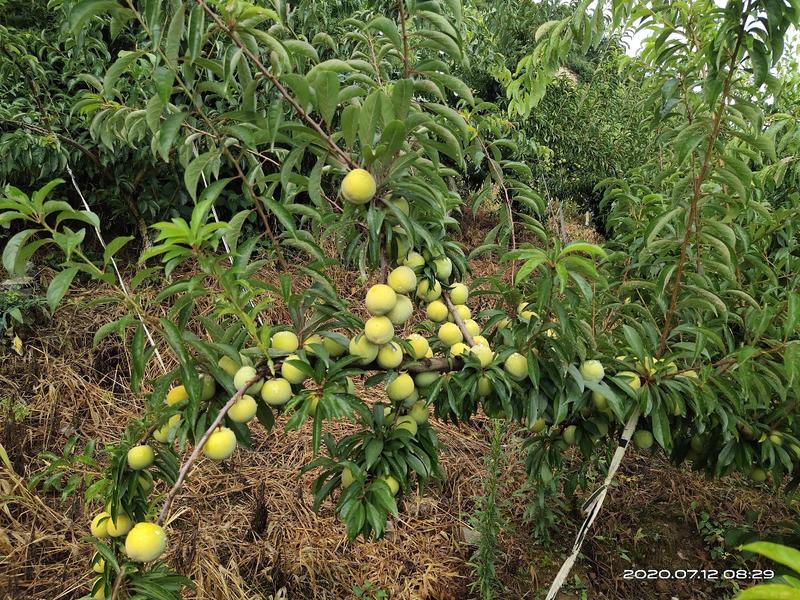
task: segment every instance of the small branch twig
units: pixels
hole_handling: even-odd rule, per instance
[[[401,28],[401,32],[403,43],[403,53],[404,77],[407,78],[411,75],[411,70],[409,61],[410,49],[409,50],[408,36],[406,26],[406,15],[405,11],[404,0],[398,0],[399,19]]]
[[[250,196],[257,213],[263,224],[266,232],[274,248],[279,265],[285,272],[289,268],[277,239],[275,236],[263,207],[259,196],[256,192],[254,187],[242,169],[237,158],[230,151],[227,147],[223,147],[223,151],[229,158],[247,190]]]
[[[58,133],[50,129],[27,123],[3,118],[0,118],[0,122],[6,123],[29,130],[42,136],[53,135],[63,142],[77,149],[94,163],[96,167],[102,169],[103,167],[98,157],[92,152],[83,146],[78,142],[64,135]]]
[[[244,384],[227,402],[219,412],[217,416],[196,445],[192,453],[181,468],[175,483],[171,489],[160,512],[157,522],[159,525],[163,525],[168,515],[171,505],[181,488],[191,468],[211,435],[223,420],[229,409],[244,395],[248,388],[264,376],[268,372],[261,370],[255,376]]]
[[[386,249],[384,243],[383,234],[381,237],[380,268],[380,277],[381,281],[385,281],[387,277],[388,267],[388,263],[386,253]]]
[[[459,313],[455,308],[446,292],[442,291],[442,297],[446,304],[449,311],[453,317],[454,321],[461,331],[465,341],[470,347],[474,345],[474,341]]]
[[[113,586],[111,596],[111,600],[116,600],[119,591],[124,578],[125,570],[125,565],[120,570],[116,579]]]

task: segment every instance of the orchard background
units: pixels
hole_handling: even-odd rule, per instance
[[[800,89],[797,0],[698,1],[689,3],[480,1],[0,0],[0,233],[2,241],[0,412],[0,594],[8,598],[544,598],[586,517],[580,506],[599,488],[608,492],[559,598],[800,598],[797,578],[766,582],[764,572],[799,573],[796,490],[800,468],[800,213]],[[646,580],[625,578],[625,569],[717,569],[718,578]],[[613,457],[631,439],[618,471]]]

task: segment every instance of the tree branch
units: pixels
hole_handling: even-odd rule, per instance
[[[257,372],[256,376],[245,383],[225,404],[195,446],[192,453],[182,466],[175,482],[170,490],[158,517],[157,523],[162,526],[168,516],[171,505],[182,487],[191,468],[198,458],[209,438],[216,428],[219,427],[228,411],[245,393],[248,388],[262,378],[270,374],[269,369],[262,369]],[[435,372],[447,372],[460,369],[463,365],[463,361],[458,357],[451,359],[441,357],[421,359],[410,364],[404,369],[410,373]],[[368,371],[384,371],[388,370],[375,363],[371,363],[363,368]],[[156,427],[151,427],[148,431],[145,440],[155,431]],[[280,363],[274,363],[276,371],[280,368]],[[454,316],[460,320],[458,314]],[[469,334],[465,330],[465,336]]]
[[[266,232],[275,250],[277,259],[279,264],[284,271],[288,271],[289,268],[277,239],[274,234],[261,202],[252,184],[247,178],[240,165],[238,159],[234,157],[228,148],[223,146],[223,152],[227,155],[234,166],[244,185],[250,195],[257,212],[264,226]]]
[[[465,341],[467,342],[470,347],[474,345],[474,341],[459,313],[455,308],[446,292],[442,291],[442,297],[446,304],[449,311],[453,317],[454,321],[461,331]]]
[[[699,202],[702,196],[702,184],[708,174],[711,165],[714,147],[720,134],[722,119],[728,99],[737,59],[743,39],[745,25],[750,4],[748,2],[737,36],[736,43],[731,56],[728,72],[724,81],[717,109],[714,114],[712,121],[712,130],[708,138],[703,162],[700,171],[693,181],[693,195],[687,220],[686,228],[675,273],[675,277],[669,305],[665,318],[664,326],[662,330],[656,355],[661,356],[665,350],[668,337],[677,308],[678,296],[681,285],[688,254],[688,248],[695,221],[699,223],[698,210]]]
[[[193,452],[182,466],[175,483],[169,493],[160,512],[157,522],[159,525],[163,525],[168,515],[170,507],[181,488],[191,468],[211,435],[220,424],[231,407],[244,395],[248,388],[269,372],[262,369],[251,379],[244,384],[226,403],[219,412],[217,416],[194,447]]]
[[[401,32],[403,43],[403,53],[404,77],[407,78],[411,75],[411,70],[409,60],[410,51],[406,26],[406,15],[405,11],[404,0],[398,0],[399,19],[401,28]]]
[[[0,118],[0,121],[23,128],[44,136],[48,135],[52,135],[68,145],[77,149],[94,163],[97,168],[104,169],[99,159],[96,155],[76,141],[66,136],[36,125],[4,118]]]
[[[243,43],[237,33],[222,20],[215,12],[210,9],[205,0],[195,0],[211,18],[218,27],[229,36],[234,43],[255,65],[264,77],[270,81],[298,115],[303,120],[323,138],[328,146],[348,168],[358,168],[358,164],[351,158],[349,154],[340,148],[333,139],[316,120],[314,120],[288,91],[276,76],[270,72],[257,56]]]
[[[111,596],[111,600],[116,600],[119,591],[124,578],[125,572],[125,565],[120,570],[116,579],[113,585]]]

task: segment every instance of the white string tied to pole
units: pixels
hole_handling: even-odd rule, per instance
[[[640,416],[638,407],[631,416],[625,426],[610,464],[608,473],[601,487],[592,494],[583,505],[582,510],[586,516],[578,531],[571,553],[564,562],[551,585],[545,600],[553,600],[563,585],[579,555],[581,548],[589,530],[600,512],[610,485],[623,459],[632,436],[635,430]]]
[[[136,308],[137,313],[148,341],[153,348],[156,356],[165,374],[168,372],[167,367],[141,312]],[[132,298],[114,257],[110,256],[110,261],[114,270],[123,293],[126,298]],[[73,172],[67,163],[66,168],[73,186],[79,196],[86,211],[92,212],[82,192],[77,183]],[[97,238],[103,248],[106,249],[106,244],[99,227],[94,227]]]

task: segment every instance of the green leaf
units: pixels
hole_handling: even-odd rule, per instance
[[[789,342],[784,353],[784,365],[787,376],[787,387],[791,386],[794,384],[800,384],[800,341],[794,340],[796,341]]]
[[[340,85],[338,75],[334,72],[325,70],[319,73],[315,81],[314,86],[317,110],[327,124],[330,125],[333,120],[338,104],[338,100]]]
[[[116,0],[83,0],[73,7],[69,12],[69,23],[71,31],[76,32],[84,27],[87,20],[102,13],[111,11],[118,12],[121,8],[119,4]]]
[[[192,10],[190,14],[190,18],[187,35],[188,40],[187,57],[191,65],[200,55],[205,32],[205,12],[202,6],[196,5]]]
[[[433,73],[427,73],[428,77],[435,82],[449,89],[474,107],[475,101],[471,91],[467,85],[461,80],[454,76],[438,72]]]
[[[358,129],[360,113],[360,107],[353,105],[348,105],[343,110],[341,116],[341,127],[347,147],[352,148],[355,142]]]
[[[180,332],[176,326],[171,322],[165,319],[160,319],[165,338],[178,359],[180,366],[182,383],[185,386],[190,398],[189,405],[187,409],[187,421],[194,422],[196,418],[198,406],[202,395],[202,389],[203,385],[200,380],[191,358],[185,346]]]
[[[403,122],[399,120],[393,120],[387,124],[382,133],[380,142],[385,145],[384,155],[390,158],[394,156],[396,152],[400,150],[405,140],[406,134],[406,128]]]
[[[143,55],[144,51],[137,51],[133,52],[120,52],[120,56],[106,72],[103,82],[103,92],[106,97],[112,97],[114,87],[118,79],[130,66],[136,60]]]
[[[77,267],[70,267],[59,273],[55,276],[49,285],[47,290],[46,297],[51,313],[55,312],[56,307],[67,291],[71,283],[80,269]]]
[[[706,125],[704,121],[700,121],[687,126],[675,138],[673,142],[678,159],[681,164],[706,136]]]
[[[379,90],[375,90],[366,98],[361,108],[359,119],[358,134],[362,145],[366,147],[372,147],[376,131],[380,122],[382,107],[381,108],[383,93]]]
[[[390,40],[392,44],[399,52],[403,52],[403,44],[401,36],[396,23],[384,16],[379,16],[369,22],[368,27],[371,28],[376,29],[384,34]]]
[[[92,349],[96,348],[99,343],[109,335],[115,332],[119,328],[124,328],[134,319],[127,315],[121,318],[102,325],[95,333],[92,344]]]
[[[165,51],[166,60],[169,67],[176,67],[180,49],[180,44],[184,29],[185,5],[181,2],[171,20],[166,38]]]
[[[396,119],[404,120],[408,115],[414,90],[414,82],[409,79],[403,79],[395,82],[392,92],[391,100],[394,113]]]
[[[783,584],[762,584],[742,591],[736,598],[736,600],[800,600],[800,590]]]
[[[213,159],[217,156],[216,151],[211,150],[196,157],[189,165],[184,173],[184,180],[186,188],[193,200],[197,202],[197,189],[198,181],[204,169],[209,163]]]
[[[119,572],[120,567],[119,566],[116,556],[109,546],[103,543],[95,543],[95,549],[100,556],[104,559],[106,563],[110,565],[115,572]]]
[[[144,14],[145,22],[150,31],[151,36],[154,46],[158,46],[160,41],[162,26],[162,17],[161,13],[162,3],[160,0],[146,0]]]
[[[20,250],[30,237],[38,231],[34,229],[27,229],[17,233],[9,239],[4,249],[2,257],[2,262],[4,267],[9,274],[16,275],[23,275],[24,273],[20,273],[17,269],[17,256]],[[24,265],[22,265],[23,269],[24,272]]]
[[[640,358],[644,357],[644,346],[641,338],[638,332],[630,326],[624,323],[623,328],[624,335],[629,347],[636,356]]]
[[[31,203],[40,210],[43,210],[45,199],[49,196],[50,192],[58,186],[64,183],[63,179],[58,178],[50,181],[42,187],[33,192],[31,196]]]
[[[164,103],[159,95],[156,94],[147,101],[145,112],[145,119],[151,132],[154,134],[158,131],[161,125],[161,115],[164,107]]]
[[[366,462],[365,466],[368,470],[375,464],[380,456],[384,446],[383,440],[378,439],[373,439],[365,446],[365,456]]]
[[[661,231],[674,219],[685,212],[685,207],[679,206],[663,214],[650,225],[645,241],[645,245],[649,247]]]
[[[160,155],[165,162],[168,162],[170,150],[180,129],[183,122],[187,115],[183,112],[179,112],[171,115],[165,120],[159,129],[159,142],[158,149]]]
[[[281,224],[287,231],[292,232],[296,229],[294,221],[291,215],[284,206],[272,199],[269,195],[266,194],[261,196],[261,200],[266,207],[271,212],[277,217]]]
[[[103,264],[107,265],[115,254],[130,241],[134,239],[133,236],[121,236],[115,238],[109,242],[104,250],[103,260]]]
[[[131,388],[134,393],[138,393],[144,373],[146,362],[150,355],[145,350],[145,339],[144,328],[141,322],[138,322],[132,342],[130,351],[132,360],[131,379]]]

